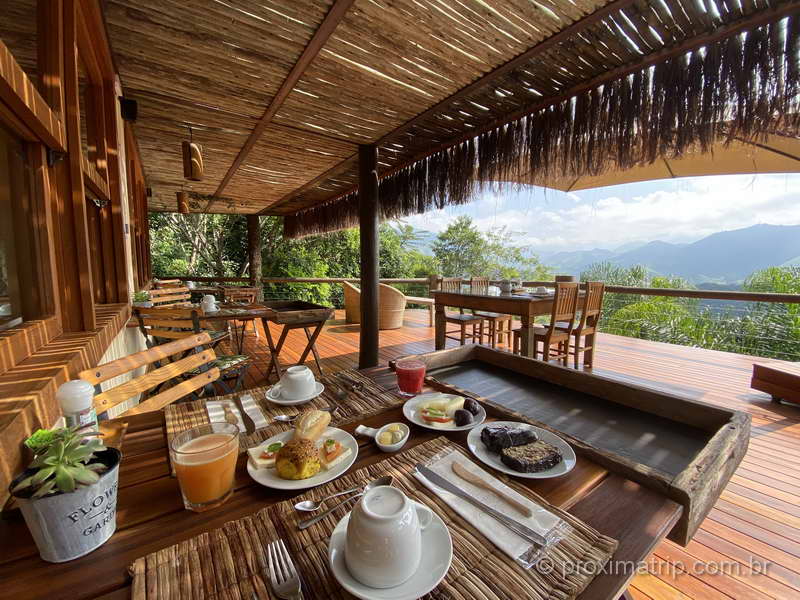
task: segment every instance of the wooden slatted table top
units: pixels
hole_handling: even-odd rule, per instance
[[[130,598],[130,581],[125,569],[136,558],[217,527],[279,501],[291,498],[296,493],[267,489],[257,484],[246,474],[246,456],[240,456],[233,497],[221,508],[199,515],[184,509],[176,478],[170,477],[163,413],[152,412],[125,419],[129,424],[123,447],[117,513],[117,531],[106,544],[85,557],[66,563],[52,564],[41,561],[19,511],[11,511],[0,523],[0,575],[4,597],[21,598]],[[638,562],[645,559],[654,547],[666,536],[681,514],[679,505],[657,493],[604,469],[579,455],[576,467],[564,477],[545,480],[521,480],[551,503],[564,508],[602,533],[612,536],[621,543],[613,560]],[[616,599],[634,573],[599,574],[579,598],[586,600]],[[353,469],[378,462],[386,457],[371,440],[359,437],[359,455]],[[373,427],[403,419],[401,408],[394,408],[364,420],[364,424]],[[443,434],[412,425],[412,435],[405,450]],[[394,387],[394,375],[384,367],[367,372],[385,387]],[[449,438],[466,447],[466,432],[446,434]],[[492,407],[487,407],[488,419],[503,419],[505,414]],[[351,432],[357,423],[342,427]]]

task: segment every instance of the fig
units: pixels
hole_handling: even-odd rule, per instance
[[[464,403],[463,408],[467,411],[473,415],[478,415],[480,411],[479,405],[477,401],[471,398],[467,398]]]
[[[456,426],[463,426],[471,424],[473,421],[473,415],[468,411],[464,409],[456,410],[453,416],[454,422]]]

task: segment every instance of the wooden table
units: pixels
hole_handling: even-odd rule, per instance
[[[41,561],[19,511],[12,511],[0,524],[0,579],[3,583],[3,596],[20,600],[38,598],[88,598],[121,599],[130,597],[130,583],[126,570],[133,559],[222,525],[228,521],[251,514],[264,507],[292,497],[293,493],[267,489],[255,483],[246,473],[244,455],[240,458],[233,497],[216,511],[199,514],[184,510],[176,479],[169,475],[163,412],[138,415],[125,419],[130,424],[123,445],[124,458],[120,470],[117,531],[106,544],[87,556],[67,563],[52,564]],[[675,502],[624,477],[610,473],[596,463],[579,455],[576,467],[564,477],[546,480],[520,480],[552,503],[564,508],[601,532],[619,540],[619,547],[612,560],[637,562],[645,559],[679,519],[682,509]],[[614,600],[620,596],[634,573],[608,572],[597,576],[581,596],[581,600]],[[378,450],[374,442],[359,437],[359,454],[354,469],[378,462],[388,456]],[[365,425],[376,427],[389,422],[403,420],[401,409],[397,408],[364,420]],[[412,437],[406,449],[442,434],[411,425]],[[376,368],[367,373],[387,387],[395,387],[395,376],[387,368]],[[459,444],[466,445],[466,432],[446,434]],[[506,418],[505,413],[488,406],[489,419]],[[356,423],[343,428],[352,432]]]
[[[270,363],[267,370],[267,379],[274,370],[278,379],[282,376],[279,361],[279,356],[290,330],[303,329],[307,339],[307,343],[296,364],[300,365],[304,363],[309,353],[312,353],[319,375],[323,375],[318,353],[316,349],[316,342],[326,321],[332,317],[335,309],[312,303],[296,300],[265,301],[262,306],[267,310],[262,316],[262,322],[266,335],[270,352]],[[277,345],[273,340],[268,322],[283,326]]]
[[[435,350],[445,349],[446,340],[445,335],[445,307],[461,308],[519,316],[521,320],[521,354],[528,357],[534,357],[535,353],[534,334],[534,319],[538,316],[551,314],[553,306],[553,295],[545,296],[536,296],[528,294],[519,294],[483,295],[478,294],[437,291],[432,291],[435,301]],[[593,348],[595,343],[594,334],[587,336],[586,345]]]
[[[247,305],[232,303],[218,303],[219,311],[206,313],[200,307],[200,317],[201,321],[215,322],[225,322],[229,324],[231,328],[231,335],[232,348],[236,354],[242,354],[246,325],[248,321],[253,321],[268,314],[268,310],[266,306],[259,304],[253,304]]]

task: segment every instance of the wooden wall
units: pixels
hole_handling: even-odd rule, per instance
[[[133,289],[146,286],[150,278],[146,183],[131,129],[120,117],[118,97],[120,88],[98,0],[12,0],[9,9],[16,10],[13,21],[0,20],[0,123],[25,142],[32,169],[32,197],[26,210],[30,222],[22,224],[35,257],[25,298],[25,321],[20,327],[0,332],[0,503],[6,499],[7,482],[27,461],[21,442],[34,428],[52,426],[61,415],[53,394],[59,385],[110,354],[124,353],[130,342],[123,330],[130,316],[129,299]]]

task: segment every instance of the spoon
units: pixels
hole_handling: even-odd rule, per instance
[[[290,423],[296,420],[301,414],[296,414],[294,415],[276,415],[272,417],[272,422],[281,422]],[[318,410],[326,411],[334,414],[339,408],[338,406],[332,407],[324,407]]]
[[[335,506],[314,517],[300,521],[298,524],[299,529],[303,530],[317,523],[340,507],[362,496],[369,490],[379,486],[391,485],[393,481],[393,476],[384,476],[374,480],[365,485],[362,492],[344,500]]]
[[[295,509],[302,511],[312,512],[319,509],[325,501],[343,495],[358,491],[362,488],[359,485],[350,489],[333,494],[332,494],[317,501],[313,500],[307,500],[299,502],[295,504]]]

